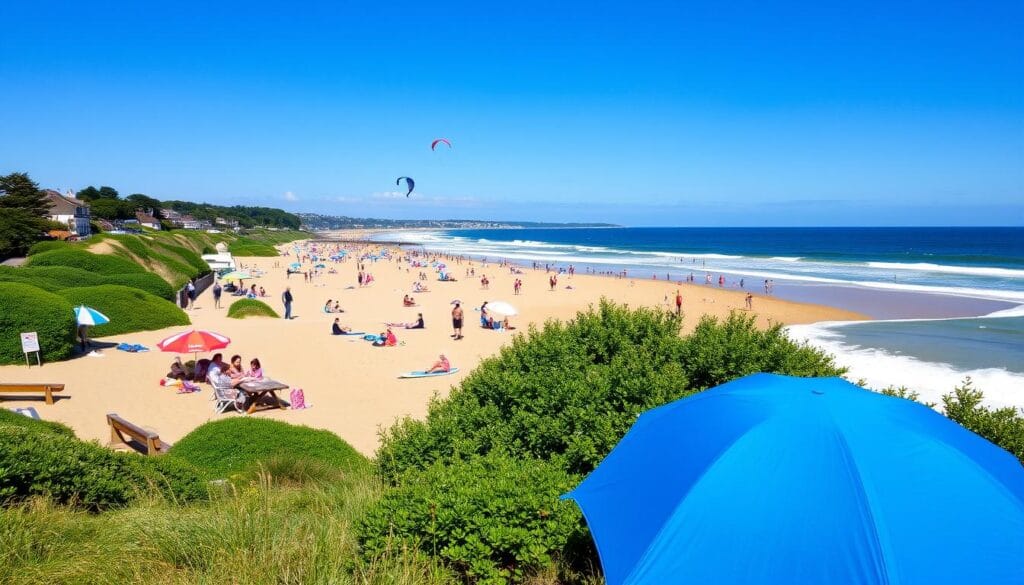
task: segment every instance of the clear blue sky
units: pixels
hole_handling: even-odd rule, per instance
[[[143,192],[156,197],[268,205],[294,210],[365,216],[609,221],[635,225],[819,225],[1024,224],[1024,2],[1007,2],[682,2],[434,2],[386,3],[61,2],[9,0],[0,4],[0,172],[27,171],[47,188],[111,185],[124,193]],[[409,199],[393,195],[399,175],[415,177],[418,191]],[[455,149],[432,154],[428,143],[439,136],[451,139]]]

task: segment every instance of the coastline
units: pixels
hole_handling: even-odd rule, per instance
[[[221,309],[215,309],[210,291],[203,292],[190,314],[194,328],[219,332],[233,339],[224,356],[259,357],[269,376],[304,390],[309,410],[265,410],[254,415],[331,430],[368,456],[377,448],[378,432],[405,416],[424,418],[431,396],[444,395],[479,364],[513,339],[511,334],[480,329],[473,308],[485,301],[505,300],[514,304],[521,314],[511,320],[519,334],[550,319],[568,319],[603,298],[634,306],[667,307],[678,289],[683,293],[684,331],[692,330],[701,314],[723,317],[733,310],[743,310],[744,292],[660,281],[622,279],[582,274],[561,278],[557,289],[550,292],[545,271],[528,269],[516,276],[494,265],[468,260],[449,269],[458,282],[439,282],[428,269],[430,292],[419,294],[410,291],[418,270],[392,261],[365,261],[377,281],[369,287],[357,288],[354,258],[330,265],[338,270],[307,283],[299,276],[285,277],[285,267],[294,259],[282,257],[238,258],[239,264],[267,272],[254,282],[268,290],[267,304],[281,312],[280,293],[289,285],[295,297],[293,321],[265,318],[229,319],[225,316],[232,297],[224,296]],[[156,342],[185,328],[178,327],[96,339],[105,346],[102,359],[84,356],[40,367],[0,366],[0,378],[12,381],[66,383],[65,396],[50,407],[37,400],[5,400],[5,407],[34,406],[43,418],[69,424],[81,438],[104,441],[109,435],[104,416],[112,411],[143,427],[157,431],[164,440],[173,443],[203,422],[237,414],[214,415],[208,385],[196,394],[180,394],[158,384],[176,354],[157,352]],[[861,319],[862,315],[829,307],[757,296],[752,313],[761,326]],[[344,324],[373,334],[382,330],[386,321],[412,321],[422,311],[428,327],[422,330],[397,330],[399,347],[375,348],[358,338],[330,336],[330,326],[336,316]],[[460,371],[448,377],[398,380],[399,373],[428,367],[442,351]],[[466,340],[452,341],[449,315],[453,298],[465,302]],[[358,248],[378,250],[382,246],[365,242],[366,231],[345,233],[359,242],[347,245],[356,256]],[[120,342],[139,343],[152,349],[144,353],[122,353],[112,348]],[[326,314],[321,311],[326,299],[339,300],[346,313]],[[418,307],[402,307],[402,295],[412,293],[418,301]],[[515,276],[524,280],[523,295],[515,296],[511,288]],[[485,272],[490,280],[489,290],[482,288],[478,277]],[[466,267],[476,271],[477,278],[464,278]]]

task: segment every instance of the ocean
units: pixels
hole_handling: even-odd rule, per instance
[[[1024,406],[1024,227],[951,228],[614,228],[453,230],[380,234],[376,237],[479,257],[575,267],[578,272],[627,272],[628,277],[704,281],[710,274],[715,287],[721,275],[729,287],[763,293],[765,281],[770,281],[773,296],[793,300],[820,303],[852,310],[874,317],[873,322],[825,323],[790,327],[790,334],[831,351],[850,371],[849,378],[865,380],[874,387],[901,385],[920,392],[924,398],[935,402],[968,375],[984,393],[988,404]]]

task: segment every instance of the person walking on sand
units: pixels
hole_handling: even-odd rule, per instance
[[[455,303],[454,307],[452,310],[452,317],[453,333],[452,337],[456,340],[461,340],[463,337],[462,333],[463,321],[463,310],[461,307],[460,303]]]
[[[752,304],[753,298],[752,294],[748,292],[746,295],[745,300],[745,305],[747,311],[752,310]]]
[[[215,308],[221,308],[220,302],[222,293],[222,288],[218,281],[214,285],[212,291],[215,304]]]
[[[293,299],[293,297],[290,291],[290,287],[286,287],[282,295],[282,302],[283,302],[285,311],[284,316],[285,319],[290,320],[291,318],[291,310]]]
[[[193,280],[189,280],[186,286],[186,293],[188,301],[187,309],[194,309],[194,302],[196,294],[196,289]]]
[[[675,300],[676,310],[676,315],[681,317],[681,311],[683,299],[681,293],[679,289],[677,289]]]

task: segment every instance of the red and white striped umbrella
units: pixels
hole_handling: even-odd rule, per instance
[[[163,352],[190,353],[206,352],[226,347],[231,341],[228,337],[213,332],[198,330],[191,330],[173,335],[161,341],[157,345]]]

